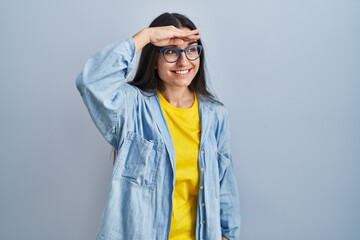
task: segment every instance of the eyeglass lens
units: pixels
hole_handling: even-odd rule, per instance
[[[197,59],[200,56],[201,52],[201,47],[200,47],[197,45],[192,45],[194,46],[189,46],[183,50],[178,48],[172,47],[174,48],[167,48],[163,53],[163,55],[166,61],[171,62],[175,62],[179,59],[182,52],[185,52],[185,54],[188,60],[192,61]]]

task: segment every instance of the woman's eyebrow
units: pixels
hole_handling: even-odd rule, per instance
[[[192,42],[191,41],[188,45],[188,46],[194,44],[198,44],[198,42],[196,41]]]
[[[162,48],[165,48],[173,47],[176,48],[180,48],[176,45],[167,45]],[[188,46],[195,44],[199,44],[197,43],[199,42],[196,41],[188,43]]]

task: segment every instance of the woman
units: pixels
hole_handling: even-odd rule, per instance
[[[170,239],[237,239],[239,235],[240,216],[236,182],[230,157],[229,140],[229,129],[227,113],[222,104],[216,100],[207,88],[204,67],[204,52],[198,31],[193,23],[185,16],[173,13],[164,13],[155,19],[149,26],[124,41],[106,47],[91,57],[86,63],[76,82],[82,97],[95,124],[107,141],[113,146],[117,153],[108,198],[108,202],[103,214],[97,237],[98,240],[133,239],[155,240]],[[142,51],[137,71],[131,83],[124,80],[134,67],[135,54]]]

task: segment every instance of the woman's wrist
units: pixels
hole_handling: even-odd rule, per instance
[[[148,32],[149,32],[149,28],[145,28],[143,29],[137,33],[132,37],[135,44],[136,49],[136,53],[138,53],[143,47],[149,43],[150,43],[150,40]]]

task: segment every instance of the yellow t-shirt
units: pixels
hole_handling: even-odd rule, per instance
[[[197,212],[199,179],[198,166],[198,160],[200,141],[200,135],[201,131],[199,111],[198,101],[195,93],[195,100],[193,106],[186,109],[173,107],[159,92],[160,103],[166,119],[174,144],[176,155],[176,179],[173,203],[172,222],[171,221],[170,238],[172,240],[195,240],[195,233]]]

